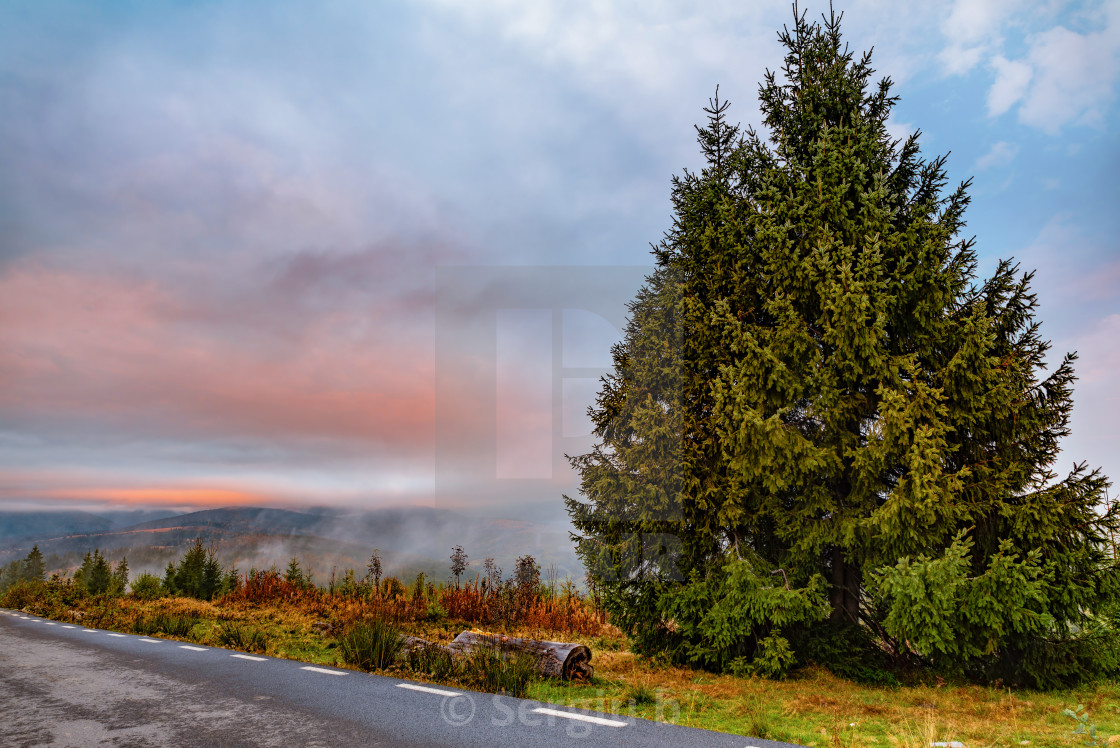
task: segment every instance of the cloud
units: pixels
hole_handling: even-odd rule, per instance
[[[1120,449],[1120,432],[1114,426],[1120,419],[1120,350],[1114,342],[1120,338],[1120,314],[1114,313],[1088,323],[1082,334],[1058,343],[1058,354],[1075,349],[1080,356],[1074,367],[1079,380],[1074,385],[1074,408],[1070,423],[1071,434],[1062,442],[1062,453],[1055,468],[1061,476],[1074,462],[1086,461],[1090,470],[1102,466],[1105,474],[1114,481],[1120,477],[1120,469],[1116,457]]]
[[[584,81],[597,87],[625,83],[628,88],[644,92],[665,91],[676,87],[694,69],[718,66],[741,54],[747,46],[739,33],[751,35],[769,10],[758,6],[724,2],[705,7],[703,14],[688,6],[663,3],[629,5],[610,3],[571,4],[546,0],[530,3],[502,0],[463,3],[433,0],[432,4],[458,14],[476,31],[492,31],[507,44],[512,44],[540,64],[580,74]],[[771,24],[766,24],[766,36],[771,36]]]
[[[953,45],[946,48],[939,53],[938,58],[946,72],[951,75],[961,75],[973,69],[984,57],[988,47],[981,45],[966,48]]]
[[[914,133],[917,129],[913,123],[907,122],[900,122],[895,119],[892,112],[892,116],[886,121],[885,127],[890,137],[894,140],[904,140]]]
[[[1114,427],[1120,416],[1120,349],[1115,343],[1120,335],[1120,256],[1116,254],[1114,237],[1093,236],[1070,215],[1059,215],[1049,221],[1030,245],[1016,254],[1022,269],[1035,271],[1032,287],[1038,298],[1037,319],[1042,322],[1041,336],[1054,342],[1047,356],[1049,366],[1054,367],[1067,352],[1076,351],[1080,357],[1074,367],[1078,380],[1074,386],[1074,408],[1071,420],[1071,435],[1062,442],[1062,455],[1054,467],[1061,477],[1074,462],[1087,461],[1091,467],[1103,466],[1112,478],[1120,477],[1120,463],[1116,460],[1120,449],[1120,432]]]
[[[1008,60],[998,54],[992,59],[991,64],[995,71],[996,77],[989,91],[987,99],[988,115],[992,117],[998,116],[1006,112],[1023,97],[1031,80],[1033,73],[1032,67],[1027,63]]]
[[[1020,3],[1009,0],[956,0],[940,22],[946,44],[937,55],[943,70],[947,75],[964,75],[983,65],[993,74],[987,97],[988,117],[998,117],[1018,106],[1018,121],[1052,134],[1068,123],[1100,126],[1113,99],[1120,46],[1120,3],[1110,0],[1074,8],[1051,2]]]
[[[1052,134],[1069,122],[1098,126],[1102,125],[1105,113],[1114,96],[1120,46],[1120,23],[1115,22],[1103,31],[1085,34],[1076,33],[1063,27],[1054,28],[1031,39],[1029,61],[1035,72],[1034,79],[1019,111],[1020,121]]]
[[[950,75],[962,75],[973,69],[1000,44],[1002,31],[1004,25],[1018,4],[1012,0],[956,0],[941,24],[941,29],[949,44],[939,53],[938,58],[945,72]]]
[[[948,38],[967,44],[987,40],[998,35],[1005,20],[1020,3],[1016,0],[955,0],[949,13],[942,25],[942,30]]]
[[[1120,338],[1120,313],[1115,313],[1098,320],[1087,329],[1084,334],[1074,339],[1081,359],[1077,368],[1080,381],[1085,384],[1095,384],[1108,385],[1108,390],[1112,393],[1120,393],[1120,348],[1115,344]],[[1112,422],[1120,418],[1120,412],[1116,412]]]
[[[996,168],[1008,165],[1015,157],[1018,152],[1018,146],[1004,141],[1000,141],[992,145],[988,152],[977,160],[974,168],[977,170],[985,170],[991,168]]]
[[[1066,215],[1057,215],[1048,221],[1033,241],[1016,254],[1024,270],[1035,270],[1033,286],[1039,295],[1040,316],[1046,323],[1043,333],[1060,341],[1075,338],[1098,319],[1106,318],[1120,306],[1120,257],[1116,252],[1113,238],[1092,235]]]
[[[1083,25],[1097,26],[1097,30],[1075,31],[1062,24],[1025,34],[1023,40],[1027,52],[1016,59],[1010,59],[1001,53],[993,53],[989,62],[995,76],[988,93],[987,104],[989,117],[998,117],[1018,105],[1018,120],[1052,135],[1069,123],[1100,127],[1115,96],[1115,86],[1120,65],[1120,3],[1112,2],[1104,5],[1098,13],[1086,13],[1072,20]],[[995,50],[1003,47],[1000,42],[992,44]]]
[[[309,438],[355,440],[397,448],[430,443],[433,405],[432,301],[397,248],[335,257],[298,253],[286,263],[261,263],[247,279],[224,279],[222,268],[197,268],[173,282],[141,275],[55,268],[44,262],[19,262],[0,278],[0,380],[0,411],[5,422],[69,429],[84,422],[139,435],[178,437],[249,437],[279,440]]]

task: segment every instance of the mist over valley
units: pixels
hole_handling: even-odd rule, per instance
[[[484,559],[491,558],[509,576],[518,557],[529,554],[535,557],[546,580],[551,574],[583,583],[584,569],[575,554],[566,525],[516,520],[470,517],[462,513],[426,507],[395,508],[366,511],[315,508],[300,511],[259,507],[227,507],[179,514],[155,510],[84,512],[70,511],[0,512],[0,565],[24,557],[35,544],[44,554],[48,574],[72,572],[86,553],[98,548],[112,562],[127,557],[133,578],[145,570],[160,575],[168,562],[180,558],[197,537],[213,551],[223,566],[236,568],[243,574],[251,569],[284,568],[293,556],[318,584],[327,584],[333,570],[339,577],[350,567],[361,577],[373,549],[380,550],[385,574],[407,581],[422,573],[433,582],[451,580],[448,558],[454,546],[461,545],[470,558],[465,579],[480,573]]]

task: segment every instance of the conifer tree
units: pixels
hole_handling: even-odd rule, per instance
[[[239,570],[235,567],[231,566],[224,572],[221,590],[223,594],[238,591],[241,585],[241,578]],[[312,585],[311,574],[308,574],[306,580],[307,585]]]
[[[28,581],[43,581],[46,579],[45,566],[42,553],[35,544],[24,561],[23,578]]]
[[[179,591],[179,587],[176,581],[176,567],[173,561],[169,561],[163,578],[162,583],[164,590],[167,594],[177,594]]]
[[[95,548],[89,567],[83,574],[82,579],[89,594],[102,594],[109,591],[113,582],[112,569],[103,555]]]
[[[286,581],[301,587],[304,585],[304,576],[297,557],[291,556],[290,560],[284,576]]]
[[[14,559],[6,566],[0,576],[0,594],[18,582],[21,581],[23,572],[23,565],[22,561],[18,559]]]
[[[123,556],[121,560],[113,571],[113,578],[112,591],[117,594],[122,594],[127,591],[129,582],[129,570],[127,558]]]
[[[869,53],[857,59],[841,40],[839,16],[814,25],[795,12],[795,23],[778,35],[787,50],[781,77],[767,70],[759,95],[767,136],[729,124],[718,91],[698,132],[705,168],[673,179],[674,225],[654,251],[657,267],[631,305],[628,328],[591,414],[599,442],[590,454],[573,457],[586,501],[567,500],[582,557],[605,594],[604,603],[644,651],[663,650],[708,667],[779,675],[796,661],[792,638],[827,627],[847,626],[874,637],[896,657],[1047,686],[1119,664],[1113,631],[1101,616],[1117,598],[1118,573],[1103,541],[1119,526],[1116,510],[1102,506],[1108,479],[1080,464],[1062,479],[1052,469],[1072,409],[1073,353],[1047,374],[1030,274],[1005,260],[988,280],[978,280],[973,240],[963,237],[968,181],[946,193],[946,157],[922,158],[918,133],[893,141],[885,125],[895,102],[889,78],[873,84]]]
[[[93,563],[92,553],[88,549],[79,567],[74,573],[72,578],[74,585],[82,589],[87,589],[86,583],[92,569]]]
[[[204,578],[204,570],[207,559],[206,550],[203,545],[199,535],[184,555],[175,571],[174,579],[177,592],[188,596],[199,598],[203,597]]]
[[[223,569],[213,550],[209,548],[203,567],[201,580],[198,591],[198,597],[205,600],[211,600],[221,591],[223,582]]]

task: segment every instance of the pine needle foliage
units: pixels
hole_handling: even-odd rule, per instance
[[[164,575],[163,585],[167,593],[192,597],[204,600],[209,600],[236,587],[237,579],[235,570],[225,570],[217,559],[213,549],[204,548],[200,535],[188,549],[177,566],[174,562],[169,562]]]
[[[1117,667],[1115,627],[1109,625],[1120,578],[1104,540],[1119,527],[1116,510],[1104,504],[1107,477],[1080,464],[1062,478],[1052,468],[1069,425],[1076,354],[1067,354],[1047,373],[1048,342],[1041,338],[1030,274],[1003,260],[989,279],[978,278],[974,239],[964,237],[969,181],[947,191],[946,157],[923,158],[917,133],[894,140],[885,127],[896,100],[889,77],[874,83],[870,52],[857,57],[844,45],[837,14],[812,24],[795,9],[793,25],[778,33],[787,53],[779,74],[768,70],[758,92],[766,133],[731,125],[717,91],[697,132],[705,167],[672,179],[673,226],[653,252],[657,266],[630,306],[629,324],[591,414],[599,442],[590,453],[569,458],[581,475],[582,501],[565,497],[579,548],[613,618],[635,637],[636,648],[708,667],[780,675],[797,662],[789,638],[823,626],[849,625],[870,634],[898,663],[917,663],[987,677],[1051,686]]]
[[[37,545],[33,545],[33,547],[23,562],[23,569],[22,578],[27,581],[45,581],[46,577],[44,560],[41,552]]]

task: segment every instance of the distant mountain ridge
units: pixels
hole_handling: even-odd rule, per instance
[[[284,567],[293,555],[314,572],[316,580],[324,583],[333,569],[338,574],[350,567],[362,575],[373,548],[380,549],[387,574],[409,578],[420,572],[436,580],[449,578],[448,558],[454,545],[462,545],[470,557],[467,578],[480,571],[483,558],[490,557],[509,575],[518,556],[533,554],[546,577],[550,568],[557,577],[582,580],[583,571],[568,536],[568,527],[516,520],[477,518],[451,511],[426,507],[382,509],[369,511],[330,509],[293,510],[262,507],[225,507],[159,517],[137,516],[142,521],[121,525],[122,517],[98,513],[21,513],[20,534],[0,532],[0,564],[25,555],[32,544],[40,545],[50,571],[74,568],[86,552],[98,547],[112,560],[127,554],[132,570],[160,570],[170,560],[178,557],[197,536],[213,549],[223,563],[240,569]],[[0,512],[0,527],[8,527],[9,518],[17,513]]]
[[[36,538],[102,531],[130,526],[147,521],[156,521],[177,514],[167,510],[134,510],[94,512],[65,511],[0,511],[0,546],[6,545],[10,541],[22,538]]]

